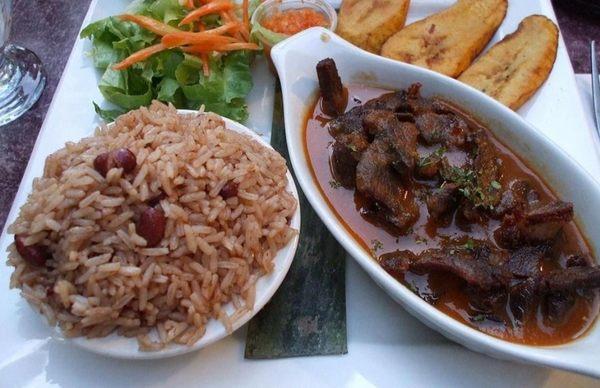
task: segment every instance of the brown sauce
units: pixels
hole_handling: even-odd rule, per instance
[[[427,208],[421,208],[420,218],[406,235],[398,235],[379,223],[366,220],[362,210],[364,199],[354,190],[344,189],[334,179],[330,165],[330,158],[334,139],[325,128],[330,118],[321,111],[320,98],[306,117],[305,150],[315,179],[325,200],[347,230],[361,246],[375,258],[384,253],[400,250],[409,250],[418,253],[426,249],[440,247],[444,242],[457,237],[494,241],[492,234],[499,222],[491,219],[484,225],[473,224],[470,233],[459,229],[454,221],[447,228],[429,223]],[[513,327],[494,320],[483,319],[471,308],[461,280],[453,275],[439,272],[415,273],[409,271],[397,279],[441,311],[463,323],[490,335],[512,342],[533,345],[556,345],[569,342],[583,335],[592,325],[598,312],[597,298],[578,297],[575,305],[563,322],[557,325],[547,321],[540,310],[528,316],[521,327]],[[527,178],[542,199],[556,199],[556,196],[548,186],[514,154],[486,130],[493,142],[503,163],[503,174],[500,180],[503,187],[515,178]],[[572,221],[564,230],[556,242],[558,257],[542,262],[541,272],[560,268],[560,263],[573,253],[590,254],[589,245]],[[348,110],[390,91],[382,89],[348,84]],[[463,112],[453,107],[471,126],[482,126]],[[445,154],[450,160],[454,156]],[[509,314],[506,310],[498,314]]]

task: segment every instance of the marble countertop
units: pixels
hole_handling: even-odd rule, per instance
[[[0,127],[0,228],[3,227],[29,158],[38,133],[80,27],[91,0],[68,1],[64,0],[47,0],[36,3],[36,17],[32,20],[29,2],[17,1],[14,7],[11,41],[33,50],[41,59],[44,64],[48,78],[46,89],[37,104],[28,112],[13,123]],[[589,73],[590,69],[589,51],[588,46],[591,39],[600,40],[600,17],[591,15],[578,11],[565,0],[553,0],[562,34],[567,44],[573,66],[576,73]],[[57,29],[56,19],[61,28]]]

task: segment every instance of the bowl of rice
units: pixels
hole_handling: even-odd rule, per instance
[[[46,159],[43,177],[35,178],[32,189],[15,222],[7,229],[16,239],[8,248],[8,265],[14,267],[10,283],[56,330],[56,336],[70,338],[77,346],[108,356],[139,359],[168,357],[200,349],[230,334],[249,320],[268,302],[283,280],[292,262],[298,242],[300,215],[297,191],[284,159],[254,132],[235,122],[211,113],[184,111],[154,101],[150,107],[137,109],[119,117],[114,123],[98,128],[93,136],[66,145]]]

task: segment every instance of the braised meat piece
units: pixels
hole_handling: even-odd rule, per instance
[[[510,182],[508,189],[502,193],[501,199],[499,205],[493,210],[493,214],[498,217],[500,217],[508,213],[523,212],[535,203],[538,199],[538,194],[531,188],[531,184],[527,181],[519,179]]]
[[[410,86],[407,90],[403,90],[384,94],[377,98],[370,100],[363,105],[366,109],[389,110],[399,114],[402,118],[402,121],[406,121],[409,119],[414,120],[416,116],[420,115],[424,113],[433,111],[435,108],[433,101],[425,98],[421,97],[420,92],[421,85],[417,83]]]
[[[383,255],[379,258],[379,262],[383,269],[387,272],[396,277],[400,276],[406,272],[410,268],[410,264],[418,260],[418,256],[411,251],[407,250],[403,250],[390,253]]]
[[[374,215],[390,223],[400,230],[405,232],[419,217],[419,209],[413,198],[411,191],[406,189],[401,181],[399,176],[391,166],[396,157],[388,141],[378,136],[363,153],[356,169],[356,189],[383,207],[380,211],[376,211]]]
[[[582,290],[600,288],[600,267],[573,267],[565,269],[552,271],[541,278],[540,289],[543,292],[563,292],[574,291],[578,289]]]
[[[548,294],[545,298],[543,306],[544,312],[548,320],[556,324],[563,323],[569,312],[575,304],[575,296],[571,293],[566,293],[559,292]]]
[[[375,137],[379,137],[388,143],[395,155],[395,159],[392,163],[394,168],[403,176],[407,176],[413,173],[418,155],[417,150],[417,137],[418,133],[413,123],[400,122],[393,112],[382,110],[374,110],[365,115],[363,119],[363,127],[368,134]]]
[[[353,108],[344,114],[337,117],[330,121],[327,126],[329,133],[336,139],[341,134],[349,134],[351,133],[364,134],[366,140],[366,133],[364,133],[362,125],[362,120],[364,116],[369,110],[365,109],[364,106],[359,106]]]
[[[449,183],[439,188],[433,189],[426,199],[426,203],[430,220],[438,221],[442,221],[443,224],[446,224],[447,218],[455,211],[458,204],[457,194],[459,186],[453,183]]]
[[[392,265],[387,262],[393,263],[397,271],[407,270],[416,271],[438,271],[451,273],[462,279],[468,284],[483,290],[491,290],[504,287],[509,282],[502,265],[507,259],[504,252],[495,250],[493,251],[487,248],[466,249],[458,247],[446,247],[439,249],[429,249],[416,256],[408,254],[407,251],[398,251],[386,255],[381,262],[384,267]]]
[[[527,246],[519,248],[512,253],[506,265],[509,272],[516,278],[527,278],[539,275],[541,260],[545,257],[549,250],[549,246],[542,245],[540,246]]]
[[[477,155],[473,162],[473,166],[476,177],[476,184],[481,194],[479,200],[479,205],[491,210],[496,207],[500,201],[500,191],[499,182],[501,174],[501,162],[496,153],[496,148],[492,143],[489,137],[484,132],[480,132],[475,136],[475,141],[477,149]]]
[[[322,108],[325,113],[330,116],[333,117],[343,114],[346,108],[347,100],[347,92],[343,85],[339,76],[335,62],[330,58],[319,61],[316,67],[322,99]]]
[[[345,188],[350,189],[355,187],[356,166],[358,162],[357,158],[354,155],[355,152],[348,146],[337,140],[333,145],[333,151],[331,157],[331,167],[334,178],[338,182]]]
[[[461,147],[466,143],[469,132],[469,128],[466,122],[459,117],[451,113],[445,114],[440,114],[432,112],[428,112],[416,117],[415,122],[419,131],[421,139],[428,145],[439,144],[443,144],[447,146]]]
[[[408,100],[408,95],[406,91],[399,91],[384,94],[377,98],[371,100],[367,102],[363,105],[365,109],[374,110],[384,110],[391,111],[397,113],[411,113],[411,109]]]
[[[522,321],[524,316],[528,315],[537,302],[537,287],[538,281],[534,278],[529,278],[511,287],[508,292],[508,304],[513,317],[514,324],[518,326],[522,326]]]
[[[531,209],[524,213],[518,213],[505,215],[501,225],[494,233],[495,239],[500,246],[508,248],[513,248],[525,244],[537,244],[547,242],[553,240],[564,225],[573,220],[573,204],[561,201],[552,201],[550,203]]]
[[[396,276],[410,270],[416,272],[431,271],[451,273],[466,282],[471,295],[480,294],[474,301],[478,310],[487,311],[492,303],[503,295],[507,295],[510,308],[516,323],[520,324],[522,319],[538,301],[540,297],[544,299],[549,318],[557,322],[565,316],[572,306],[573,292],[577,290],[590,290],[600,288],[600,267],[574,267],[542,273],[540,269],[540,263],[550,249],[546,246],[530,247],[523,247],[511,253],[484,244],[470,249],[459,246],[449,246],[439,249],[429,249],[417,255],[409,251],[397,251],[380,256],[380,263],[385,270]]]

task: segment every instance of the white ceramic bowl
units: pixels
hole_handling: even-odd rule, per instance
[[[107,356],[126,359],[156,359],[170,357],[187,353],[203,348],[229,335],[224,326],[218,321],[213,319],[208,322],[205,335],[192,346],[172,344],[159,351],[151,352],[143,352],[138,349],[138,341],[134,338],[127,338],[113,334],[102,338],[88,339],[84,337],[78,337],[71,340],[74,344],[84,349]],[[271,298],[279,287],[286,275],[294,257],[298,243],[298,234],[290,242],[277,253],[274,259],[275,266],[272,273],[262,277],[257,281],[255,305],[252,311],[247,313],[233,323],[233,330],[236,330],[258,313]],[[253,131],[242,125],[229,119],[223,118],[228,129],[248,135],[264,146],[272,149],[272,147]],[[288,170],[287,174],[288,184],[286,188],[298,201],[298,193],[291,174]],[[299,205],[289,224],[296,230],[300,230],[300,208]],[[224,306],[229,315],[234,312],[233,304]],[[179,113],[188,114],[198,112],[179,109]],[[57,328],[55,332],[57,336],[63,338]]]
[[[318,85],[315,67],[319,60],[329,57],[335,60],[343,82],[363,84],[397,90],[419,81],[423,86],[421,90],[424,96],[439,96],[464,108],[492,130],[497,137],[545,179],[563,199],[574,203],[577,223],[587,237],[595,256],[600,257],[598,247],[600,240],[600,185],[580,166],[539,130],[531,126],[517,114],[484,94],[455,80],[424,69],[371,54],[352,45],[325,29],[313,27],[274,46],[271,55],[281,80],[288,149],[296,176],[304,192],[321,219],[335,237],[371,277],[380,286],[393,298],[424,323],[449,338],[471,349],[494,357],[556,367],[600,377],[600,328],[596,323],[583,338],[568,344],[552,347],[535,347],[510,343],[485,334],[456,321],[421,299],[383,270],[346,230],[324,200],[311,174],[308,160],[304,151],[303,130],[306,116],[318,94]]]

